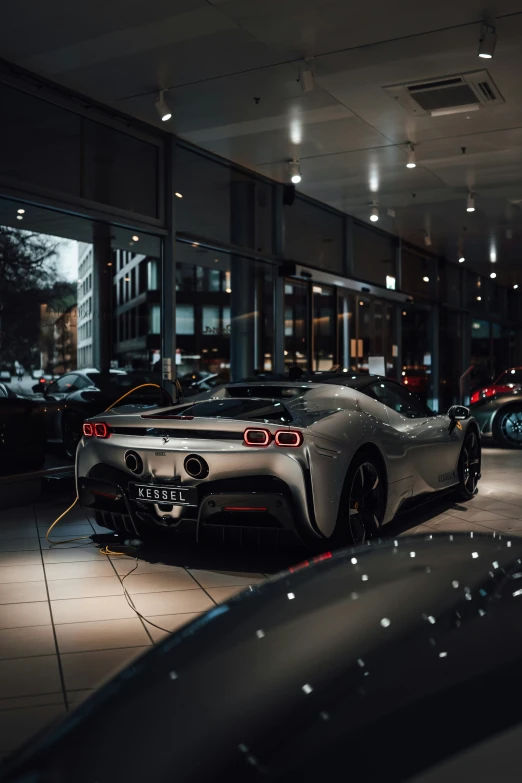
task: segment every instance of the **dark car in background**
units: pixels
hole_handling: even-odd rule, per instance
[[[470,410],[477,421],[481,430],[481,435],[486,439],[491,439],[499,447],[518,449],[522,449],[522,368],[516,367],[507,370],[489,385],[472,393]]]
[[[48,442],[61,443],[67,456],[73,459],[82,433],[82,427],[85,419],[102,412],[126,393],[143,384],[155,384],[161,387],[161,375],[157,372],[112,370],[106,375],[94,369],[72,371],[45,385],[36,384],[32,387],[39,405],[44,411],[47,436]],[[121,403],[127,405],[146,406],[169,405],[173,402],[170,394],[163,389],[148,386],[132,393]]]
[[[0,381],[0,473],[12,473],[20,471],[39,468],[43,465],[45,458],[46,441],[45,418],[42,408],[34,399],[16,393],[5,384]]]
[[[401,538],[337,553],[325,552],[264,583],[258,584],[198,617],[139,658],[74,711],[5,764],[0,783],[42,782],[109,783],[116,781],[159,783],[251,783],[314,783],[338,781],[400,783],[411,779],[418,783],[517,781],[522,763],[522,678],[521,570],[522,542],[518,538],[481,536],[474,533]],[[102,753],[108,742],[118,752]]]

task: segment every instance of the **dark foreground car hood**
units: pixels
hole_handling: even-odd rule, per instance
[[[0,780],[37,783],[105,783],[116,781],[280,781],[307,780],[401,781],[420,773],[456,752],[519,721],[522,690],[520,671],[522,660],[522,542],[515,538],[463,535],[401,538],[348,552],[322,555],[319,563],[306,564],[239,595],[177,632],[121,673],[56,728],[40,737],[13,761]]]

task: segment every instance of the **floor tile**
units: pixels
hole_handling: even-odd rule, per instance
[[[115,574],[107,577],[65,579],[48,580],[48,588],[51,601],[63,599],[88,598],[102,596],[117,596],[123,593],[121,582]]]
[[[49,605],[47,601],[40,602],[0,605],[0,632],[4,629],[34,626],[51,624],[51,618],[49,609]]]
[[[0,540],[7,542],[11,540],[22,539],[38,539],[38,530],[34,524],[30,524],[26,525],[22,524],[18,525],[0,526]]]
[[[115,575],[111,564],[106,557],[105,559],[83,561],[68,563],[68,562],[52,564],[46,563],[45,568],[45,573],[48,580],[73,579],[93,578],[102,577],[114,577]]]
[[[34,507],[32,504],[25,506],[19,506],[9,509],[0,510],[0,524],[7,522],[11,522],[19,520],[25,521],[28,520],[35,521],[35,516]]]
[[[94,693],[96,689],[82,689],[76,690],[67,691],[67,699],[70,709],[73,709],[86,700],[90,696]]]
[[[44,581],[44,572],[40,561],[40,565],[30,565],[0,566],[0,584],[5,584],[13,582]]]
[[[44,625],[9,629],[3,629],[0,633],[0,659],[17,658],[45,655],[51,655],[56,653],[55,641],[52,626],[50,625]]]
[[[0,664],[0,692],[4,698],[51,693],[55,693],[61,689],[57,655],[50,655],[30,658],[23,658],[15,660],[3,660]]]
[[[3,539],[0,535],[0,553],[6,552],[29,551],[40,551],[40,545],[37,537],[29,538],[22,538],[20,537]]]
[[[140,574],[163,572],[168,572],[179,567],[163,563],[154,562],[150,562],[140,559],[138,566],[134,574]],[[130,573],[136,565],[136,558],[120,557],[113,557],[111,560],[117,572],[120,576],[124,576]]]
[[[139,574],[139,566],[137,571],[125,579],[124,584],[130,595],[142,593],[153,593],[165,591],[200,589],[198,584],[184,568],[176,568],[169,571],[161,571],[153,573],[147,573]]]
[[[56,543],[62,541],[68,541],[73,538],[79,537],[80,538],[86,537],[88,538],[94,534],[91,526],[82,524],[83,525],[74,525],[60,526],[53,529],[49,535],[50,541]],[[38,531],[40,538],[45,538],[48,531],[48,526],[39,526]]]
[[[486,523],[490,520],[497,520],[501,518],[502,514],[484,510],[461,507],[457,508],[452,508],[448,510],[448,515],[471,522]]]
[[[13,751],[46,726],[66,715],[65,706],[53,705],[51,706],[35,707],[5,711],[0,711],[0,752]]]
[[[489,532],[485,526],[477,523],[466,521],[455,517],[451,520],[439,522],[432,526],[430,526],[433,532],[448,532],[452,533],[461,532],[474,532],[483,534]]]
[[[0,584],[0,604],[10,604],[26,602],[47,601],[47,593],[44,581],[33,581],[31,582],[16,582],[5,584]]]
[[[10,552],[0,552],[0,567],[6,567],[30,565],[41,565],[42,561],[41,553],[40,553],[39,549],[32,551]]]
[[[216,603],[221,603],[236,595],[245,590],[248,590],[248,586],[242,585],[237,585],[233,586],[212,588],[207,588],[207,591]]]
[[[151,643],[149,638],[140,619],[136,615],[134,619],[126,619],[84,622],[56,625],[56,632],[60,654],[119,648],[145,646]]]
[[[128,604],[124,595],[74,599],[51,601],[51,605],[55,624],[131,618],[135,618],[136,614]]]
[[[70,690],[95,688],[148,649],[148,647],[136,647],[130,648],[92,652],[73,653],[61,655],[61,659],[66,689]]]
[[[4,710],[19,709],[37,706],[46,706],[55,705],[64,706],[64,700],[63,691],[61,690],[54,693],[49,693],[37,695],[13,697],[9,698],[0,698],[0,711]]]
[[[166,592],[139,594],[131,597],[138,611],[146,617],[155,615],[188,613],[189,612],[201,612],[213,608],[215,604],[202,589],[195,589],[193,590],[182,590]]]
[[[259,582],[264,581],[263,575],[259,573],[246,573],[196,569],[188,569],[190,574],[194,577],[201,586],[205,588],[212,587],[225,587],[239,585],[247,585]]]
[[[203,614],[200,612],[191,613],[170,615],[164,615],[148,617],[155,625],[151,625],[150,623],[146,623],[147,628],[154,642],[158,642],[167,637],[174,631],[177,630]]]
[[[60,547],[45,549],[42,553],[43,561],[45,565],[49,564],[68,563],[94,561],[106,561],[107,557],[100,554],[99,547],[90,544],[80,546]]]

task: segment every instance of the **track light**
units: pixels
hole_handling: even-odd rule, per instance
[[[170,120],[172,116],[171,110],[165,97],[165,90],[161,90],[158,98],[155,102],[155,106],[157,111],[160,118],[163,122]]]
[[[373,204],[371,211],[370,217],[370,221],[375,222],[379,221],[379,210],[377,206]]]
[[[462,256],[458,259],[460,264],[465,262],[465,258],[466,257]]]
[[[412,144],[410,144],[407,156],[407,160],[406,167],[410,169],[415,168],[416,166],[416,159],[415,146]]]
[[[425,231],[424,236],[424,243],[426,247],[430,247],[432,244],[432,242],[430,234],[428,231]]]
[[[302,92],[309,92],[313,91],[315,84],[313,67],[310,61],[306,60],[304,66],[300,69],[299,81]]]
[[[301,175],[300,164],[298,160],[293,160],[289,162],[290,177],[292,184],[299,184],[302,178]]]
[[[471,212],[470,213],[475,211],[475,199],[474,195],[470,192],[469,194],[468,192],[467,203],[467,212]]]
[[[518,284],[514,284],[513,286],[513,290],[514,288],[515,290],[518,289]]]
[[[479,42],[478,57],[485,59],[490,59],[494,56],[497,40],[496,28],[489,22],[484,22],[482,26],[481,35]]]
[[[490,274],[490,278],[493,279],[495,279],[497,275],[496,274],[495,272],[491,272]]]

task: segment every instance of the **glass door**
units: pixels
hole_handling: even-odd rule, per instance
[[[313,362],[312,368],[314,372],[323,372],[331,370],[336,363],[337,348],[336,343],[336,299],[334,286],[314,285],[312,286],[313,318],[312,330]]]
[[[286,278],[284,289],[284,365],[286,370],[293,366],[298,366],[304,371],[309,370],[310,328],[309,308],[310,302],[310,283]]]

